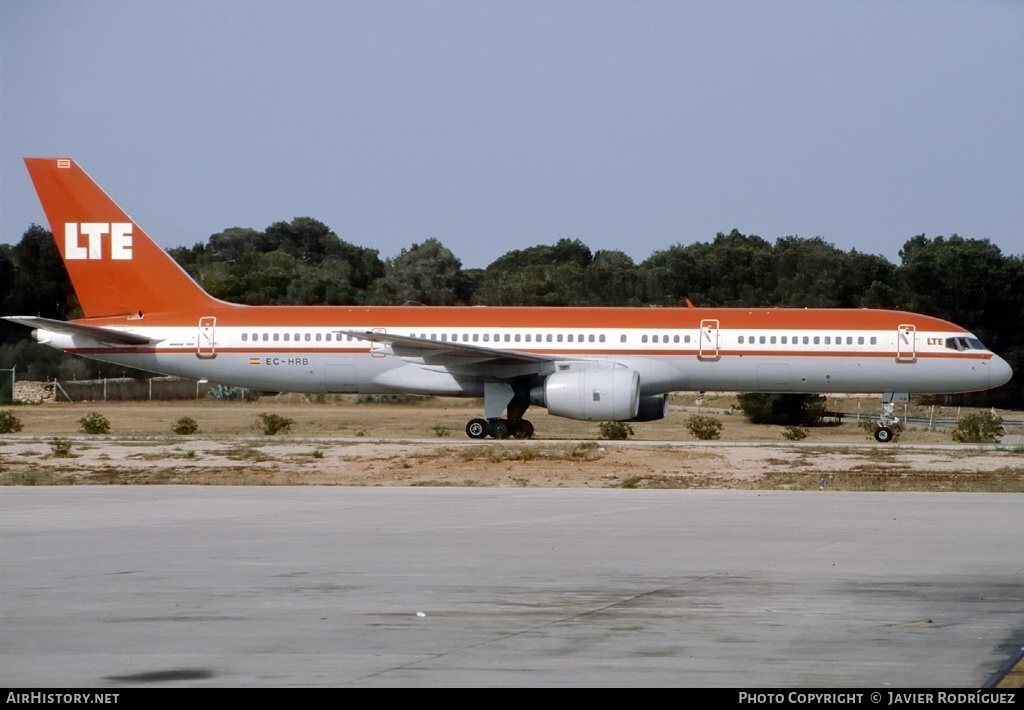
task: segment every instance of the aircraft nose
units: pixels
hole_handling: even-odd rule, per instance
[[[994,388],[1002,385],[1009,381],[1013,374],[1011,366],[1002,358],[995,354],[990,361],[990,387]]]

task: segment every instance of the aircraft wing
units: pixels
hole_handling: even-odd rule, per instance
[[[116,346],[153,344],[160,341],[141,335],[103,327],[31,316],[8,316],[3,318],[35,329],[71,335],[87,337],[102,343]]]
[[[344,330],[339,332],[362,340],[389,345],[389,352],[406,360],[428,365],[444,367],[450,369],[463,369],[475,365],[497,366],[508,365],[520,366],[533,364],[539,370],[553,362],[574,359],[563,355],[551,356],[463,343],[450,342],[377,332]]]

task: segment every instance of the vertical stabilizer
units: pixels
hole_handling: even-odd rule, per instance
[[[182,311],[196,313],[207,310],[218,302],[204,292],[181,267],[148,236],[73,160],[60,158],[26,158],[25,162],[86,318],[113,316],[131,316]]]

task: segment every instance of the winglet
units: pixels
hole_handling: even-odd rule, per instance
[[[179,311],[202,311],[217,303],[112,200],[73,160],[65,158],[26,158],[25,162],[86,318]]]

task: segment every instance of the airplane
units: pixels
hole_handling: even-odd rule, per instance
[[[62,351],[157,373],[261,390],[311,393],[410,394],[483,398],[483,417],[470,419],[465,428],[470,439],[530,438],[535,428],[524,416],[529,406],[545,407],[551,415],[589,421],[656,421],[667,415],[669,393],[679,391],[723,391],[789,393],[882,393],[882,407],[873,436],[880,443],[894,439],[893,402],[907,401],[911,393],[956,393],[996,388],[1011,379],[1011,366],[963,328],[935,317],[906,312],[868,309],[747,308],[681,308],[345,306],[246,306],[212,298],[163,250],[70,158],[24,159],[85,316],[68,322],[29,316],[10,316],[6,319],[34,328],[34,339]]]

